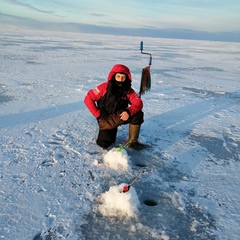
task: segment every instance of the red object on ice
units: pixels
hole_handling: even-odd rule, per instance
[[[130,187],[131,186],[125,186],[124,185],[123,190],[124,193],[129,191]]]

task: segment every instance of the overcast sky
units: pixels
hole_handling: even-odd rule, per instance
[[[240,0],[142,0],[123,0],[119,1],[113,0],[77,0],[73,1],[67,0],[0,0],[0,27],[54,30],[95,32],[100,33],[121,34],[144,35],[153,35],[167,30],[174,29],[176,34],[186,34],[186,29],[188,35],[195,34],[195,39],[202,34],[210,33],[216,36],[220,33],[227,32],[229,36],[232,35],[240,39]]]

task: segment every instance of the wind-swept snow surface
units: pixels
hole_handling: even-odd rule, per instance
[[[240,224],[240,192],[239,188],[240,170],[240,44],[236,43],[213,42],[82,34],[12,31],[1,31],[0,44],[0,189],[0,239],[43,239],[159,239],[163,240],[174,239],[226,239],[239,240]],[[130,67],[133,77],[133,86],[137,92],[140,85],[141,70],[149,63],[148,56],[140,54],[139,45],[144,40],[144,51],[152,53],[153,59],[151,69],[152,89],[143,96],[145,119],[141,129],[140,139],[154,147],[138,152],[128,149],[116,150],[128,136],[128,129],[126,125],[119,127],[116,145],[109,151],[100,149],[95,143],[98,128],[97,122],[85,107],[83,100],[87,91],[106,80],[107,74],[115,63],[121,63]],[[130,184],[142,170],[147,170],[134,184],[127,193],[120,192],[123,185]]]

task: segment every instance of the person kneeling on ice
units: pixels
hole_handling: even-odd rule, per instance
[[[101,148],[107,148],[113,144],[116,140],[117,130],[118,126],[125,124],[129,124],[129,137],[126,146],[138,149],[142,149],[144,145],[138,142],[140,127],[144,120],[143,117],[144,115],[142,110],[143,106],[143,103],[138,94],[133,89],[131,86],[132,77],[129,68],[121,64],[115,64],[108,75],[107,81],[101,84],[94,89],[89,90],[85,97],[84,102],[89,110],[98,121],[99,129],[98,136],[96,142]]]

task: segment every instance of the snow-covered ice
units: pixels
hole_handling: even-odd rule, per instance
[[[117,36],[11,30],[0,30],[0,154],[0,239],[43,239],[159,239],[163,240],[178,239],[226,239],[239,240],[240,224],[240,191],[239,187],[240,173],[240,43],[234,43]],[[151,91],[143,95],[145,121],[142,126],[140,137],[142,141],[151,144],[153,148],[137,152],[128,148],[120,152],[116,150],[128,136],[128,130],[126,125],[119,127],[116,145],[111,151],[101,150],[95,143],[97,132],[97,122],[85,107],[83,100],[87,91],[106,80],[107,74],[115,63],[121,63],[130,67],[133,77],[133,86],[137,92],[140,84],[141,71],[149,62],[148,56],[141,54],[139,49],[140,41],[144,41],[144,51],[152,53],[153,59],[151,68],[152,86]],[[127,193],[122,193],[121,189],[124,184],[130,184],[143,169],[153,169],[153,172],[147,171],[137,180]]]

